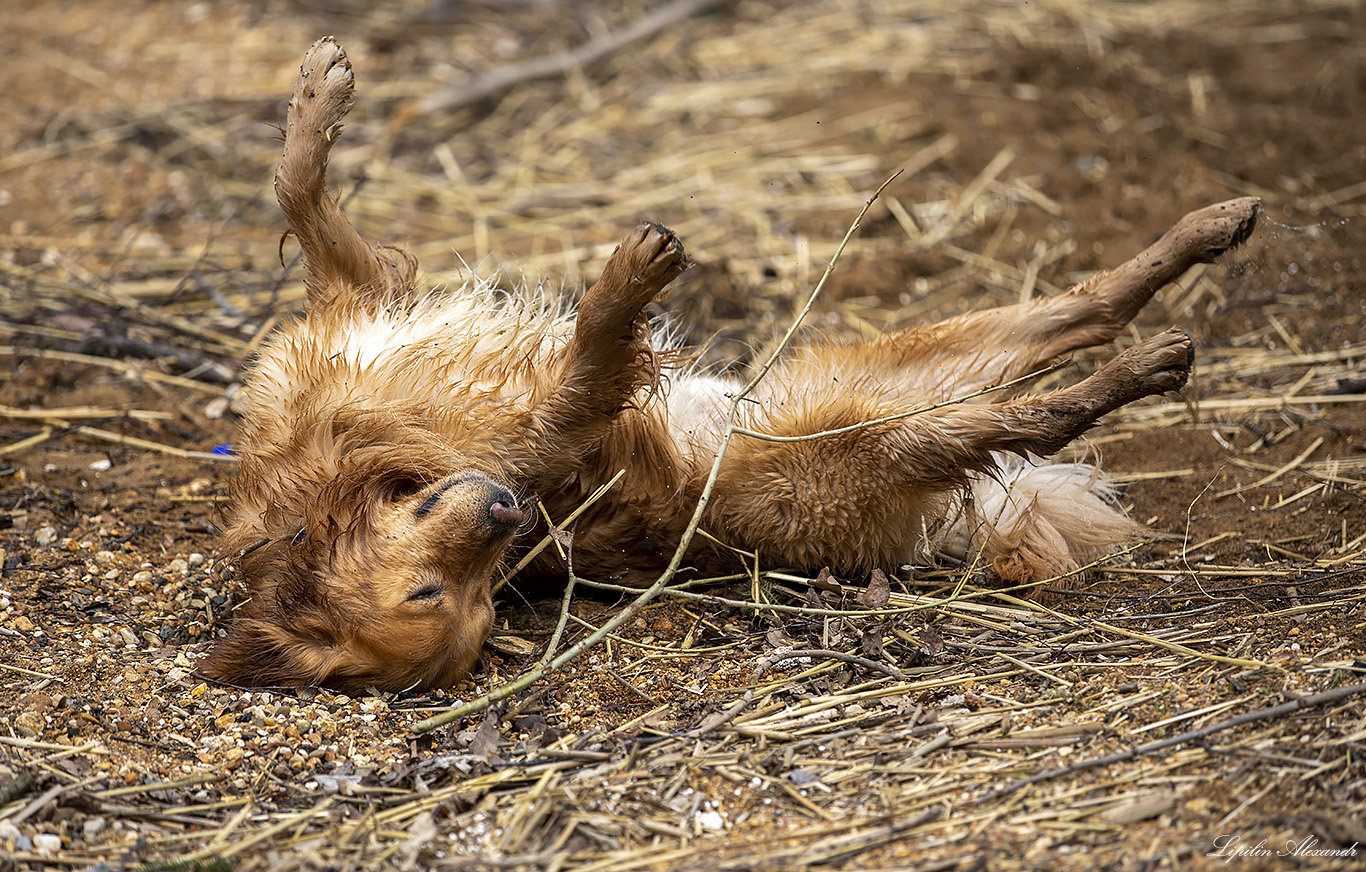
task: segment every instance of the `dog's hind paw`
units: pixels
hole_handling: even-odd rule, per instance
[[[1194,358],[1193,342],[1186,333],[1175,327],[1131,347],[1114,359],[1106,368],[1115,367],[1120,377],[1130,381],[1135,397],[1179,390],[1187,383]]]
[[[1262,202],[1256,197],[1244,197],[1209,206],[1186,215],[1167,234],[1177,246],[1179,251],[1187,252],[1196,262],[1212,262],[1227,251],[1240,245],[1248,239],[1254,230]]]
[[[330,144],[340,132],[339,123],[354,105],[354,75],[346,51],[329,36],[319,40],[311,46],[304,58],[294,92],[289,104],[287,136],[319,134]]]

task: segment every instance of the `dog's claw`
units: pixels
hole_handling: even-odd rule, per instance
[[[662,225],[651,222],[642,222],[632,232],[612,256],[621,257],[627,261],[627,267],[635,278],[655,288],[656,292],[691,265],[680,239],[673,231]]]

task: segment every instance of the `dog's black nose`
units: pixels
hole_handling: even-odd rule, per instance
[[[414,509],[414,516],[419,521],[430,516],[444,504],[463,518],[466,524],[482,525],[500,535],[518,529],[527,517],[510,490],[476,471],[455,475],[444,481]]]
[[[525,513],[517,505],[515,499],[511,493],[501,489],[493,494],[488,510],[488,517],[490,525],[496,528],[508,530],[519,528],[525,519]]]

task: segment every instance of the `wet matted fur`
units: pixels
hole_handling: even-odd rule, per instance
[[[639,585],[654,580],[685,528],[713,460],[736,381],[688,370],[653,335],[641,309],[688,265],[681,242],[663,226],[642,223],[625,238],[575,312],[560,312],[535,291],[506,297],[478,285],[417,300],[412,293],[417,263],[401,250],[370,244],[355,232],[324,185],[328,155],[353,100],[353,74],[342,47],[325,38],[308,50],[289,109],[276,195],[303,252],[310,311],[272,336],[250,369],[225,553],[239,553],[249,598],[203,665],[207,675],[238,685],[324,684],[345,690],[423,688],[449,684],[470,670],[492,625],[491,578],[522,541],[534,541],[532,499],[560,521],[621,469],[624,478],[576,522],[571,552],[578,575]],[[721,573],[739,568],[733,548],[760,555],[763,565],[857,574],[931,556],[980,554],[985,566],[1006,584],[1035,583],[1067,573],[1140,528],[1114,506],[1112,491],[1093,466],[1036,460],[1060,450],[1105,414],[1138,398],[1183,387],[1193,358],[1190,338],[1174,329],[1138,343],[1077,384],[1044,394],[952,404],[919,415],[809,441],[777,442],[739,436],[728,452],[702,523],[708,534],[686,557],[696,572]],[[1019,378],[1074,350],[1112,341],[1160,287],[1244,240],[1254,227],[1258,201],[1246,197],[1194,211],[1136,258],[1063,294],[907,329],[856,345],[813,344],[791,350],[743,406],[745,428],[779,436],[804,436],[883,418]],[[564,572],[548,551],[533,568]]]

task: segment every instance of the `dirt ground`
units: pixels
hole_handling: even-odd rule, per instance
[[[6,10],[0,70],[0,869],[668,869],[1351,868],[1366,853],[1366,606],[1366,7],[1354,2],[1098,3],[724,2],[612,54],[457,105],[422,103],[454,84],[619,32],[654,5],[536,0],[363,4],[352,0],[62,4],[40,0]],[[714,366],[740,366],[788,323],[861,205],[898,168],[811,315],[814,329],[842,339],[1057,290],[1135,253],[1188,210],[1237,195],[1263,198],[1259,229],[1245,246],[1166,289],[1137,319],[1135,337],[1179,324],[1197,339],[1197,373],[1186,393],[1115,413],[1087,440],[1154,535],[1089,573],[1053,612],[989,595],[954,597],[964,567],[895,567],[885,613],[848,615],[868,579],[819,582],[780,572],[654,603],[618,636],[494,710],[418,735],[414,722],[498,686],[539,659],[559,602],[511,585],[483,672],[443,694],[347,698],[325,691],[243,691],[199,680],[194,662],[229,617],[236,590],[230,556],[215,552],[215,523],[231,488],[232,397],[239,367],[270,327],[299,307],[303,288],[270,186],[286,99],[303,50],[329,32],[349,49],[360,100],[335,159],[333,181],[362,232],[410,246],[438,286],[466,267],[577,289],[634,221],[647,216],[678,230],[698,264],[664,303]],[[622,603],[586,594],[573,613],[598,625]],[[1108,348],[1051,377],[1071,381],[1114,352]],[[752,608],[756,590],[780,609]]]

